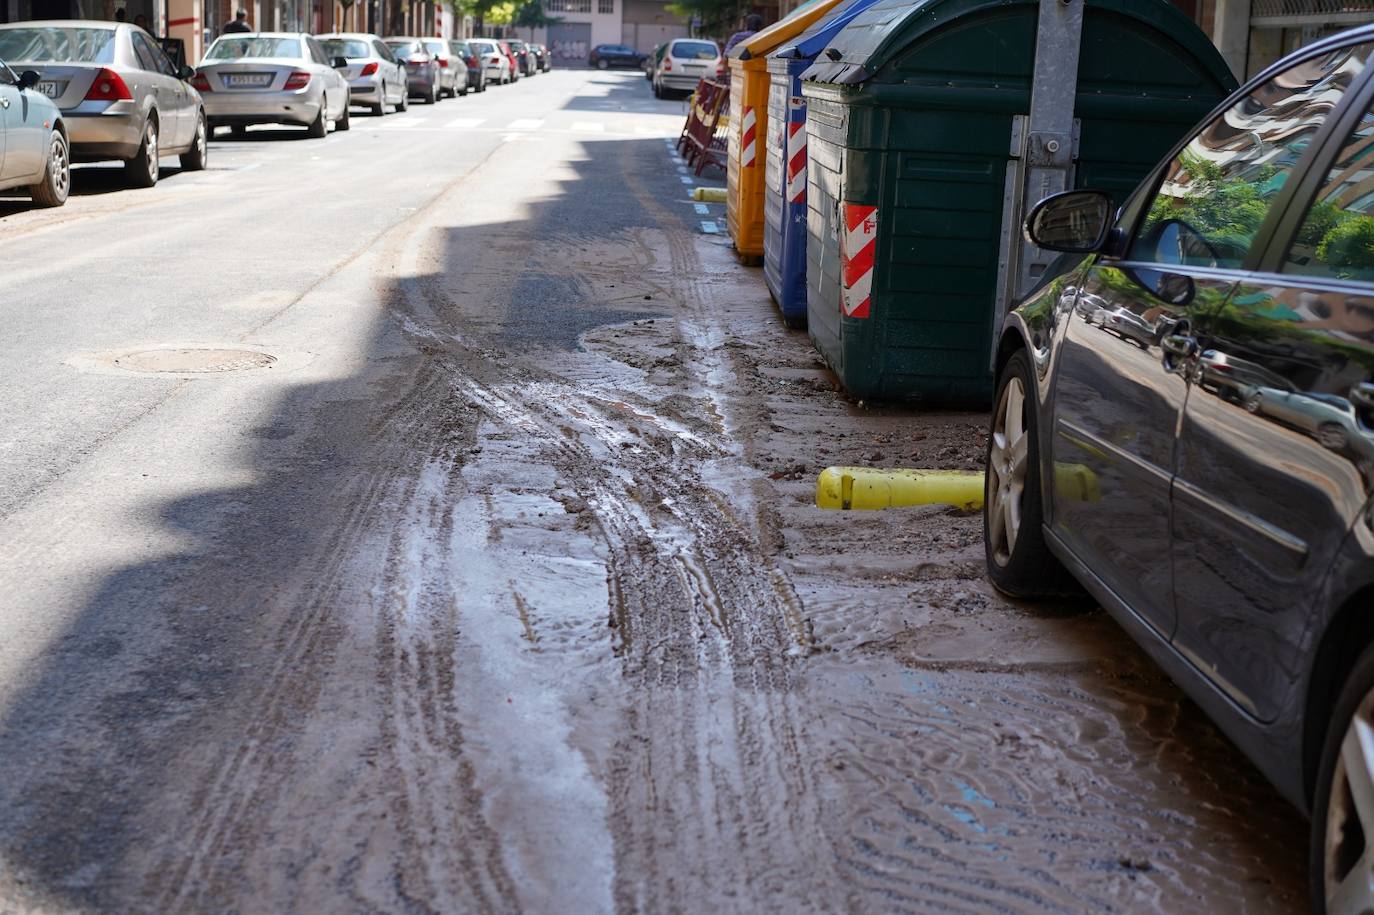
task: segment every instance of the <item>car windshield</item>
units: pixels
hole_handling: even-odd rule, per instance
[[[717,47],[712,43],[695,41],[685,41],[675,43],[671,53],[673,57],[688,59],[707,60],[715,59],[718,55]]]
[[[262,36],[240,37],[226,36],[218,39],[206,55],[207,60],[225,60],[275,58],[284,58],[299,59],[302,55],[300,39]]]
[[[455,42],[451,44],[451,53],[460,56],[470,56],[472,53],[472,49],[468,46],[459,42]]]
[[[386,44],[396,56],[400,57],[412,55],[421,50],[417,42],[409,41],[387,41]]]
[[[331,39],[320,41],[328,57],[334,57],[341,56],[347,58],[367,58],[372,56],[369,45],[365,41],[348,39]]]
[[[434,54],[447,53],[447,49],[444,41],[435,39],[437,40],[427,40],[422,43],[426,50]]]
[[[114,62],[116,30],[104,28],[25,27],[0,30],[0,59],[11,61],[74,62],[107,64]]]

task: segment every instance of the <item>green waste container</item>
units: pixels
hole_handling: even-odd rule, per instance
[[[1054,190],[1088,186],[1112,191],[1120,203],[1167,150],[1237,85],[1223,60],[1198,27],[1165,0],[1073,0],[1045,5],[1019,0],[878,0],[837,35],[802,77],[808,133],[807,316],[811,339],[851,394],[863,398],[909,399],[954,405],[986,404],[992,393],[993,340],[1006,310],[1031,288],[1053,258],[1025,243],[1020,228],[1025,208]]]

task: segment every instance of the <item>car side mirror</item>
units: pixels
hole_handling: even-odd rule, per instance
[[[37,71],[29,69],[19,74],[17,86],[20,91],[32,88],[37,85],[41,78],[41,74]]]
[[[195,69],[184,64],[177,67],[177,74],[178,78],[184,81],[191,79],[196,73]]]
[[[1052,195],[1035,204],[1026,220],[1025,235],[1031,243],[1045,250],[1081,254],[1097,252],[1103,248],[1111,228],[1113,208],[1110,196],[1104,192],[1093,190],[1073,190]]]
[[[345,69],[348,65],[348,61],[346,57],[340,56],[332,57],[331,66],[336,69]]]

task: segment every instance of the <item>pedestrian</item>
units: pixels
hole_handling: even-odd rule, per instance
[[[252,27],[247,23],[247,11],[244,9],[239,9],[236,14],[235,19],[224,26],[222,30],[223,33],[248,33],[253,31]]]
[[[126,22],[127,18],[126,10],[124,8],[120,8],[115,11],[115,21],[119,23]]]
[[[146,16],[142,14],[139,14],[134,17],[134,25],[146,31],[150,31],[149,26],[149,21]]]
[[[745,19],[745,29],[732,34],[727,41],[724,48],[724,53],[728,55],[731,49],[737,44],[747,39],[763,28],[763,17],[756,13],[751,13]]]

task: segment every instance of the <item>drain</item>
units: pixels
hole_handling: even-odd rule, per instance
[[[253,350],[221,348],[171,348],[145,350],[122,354],[113,360],[114,366],[127,371],[140,372],[184,374],[203,374],[237,372],[272,366],[277,360],[274,356]]]

